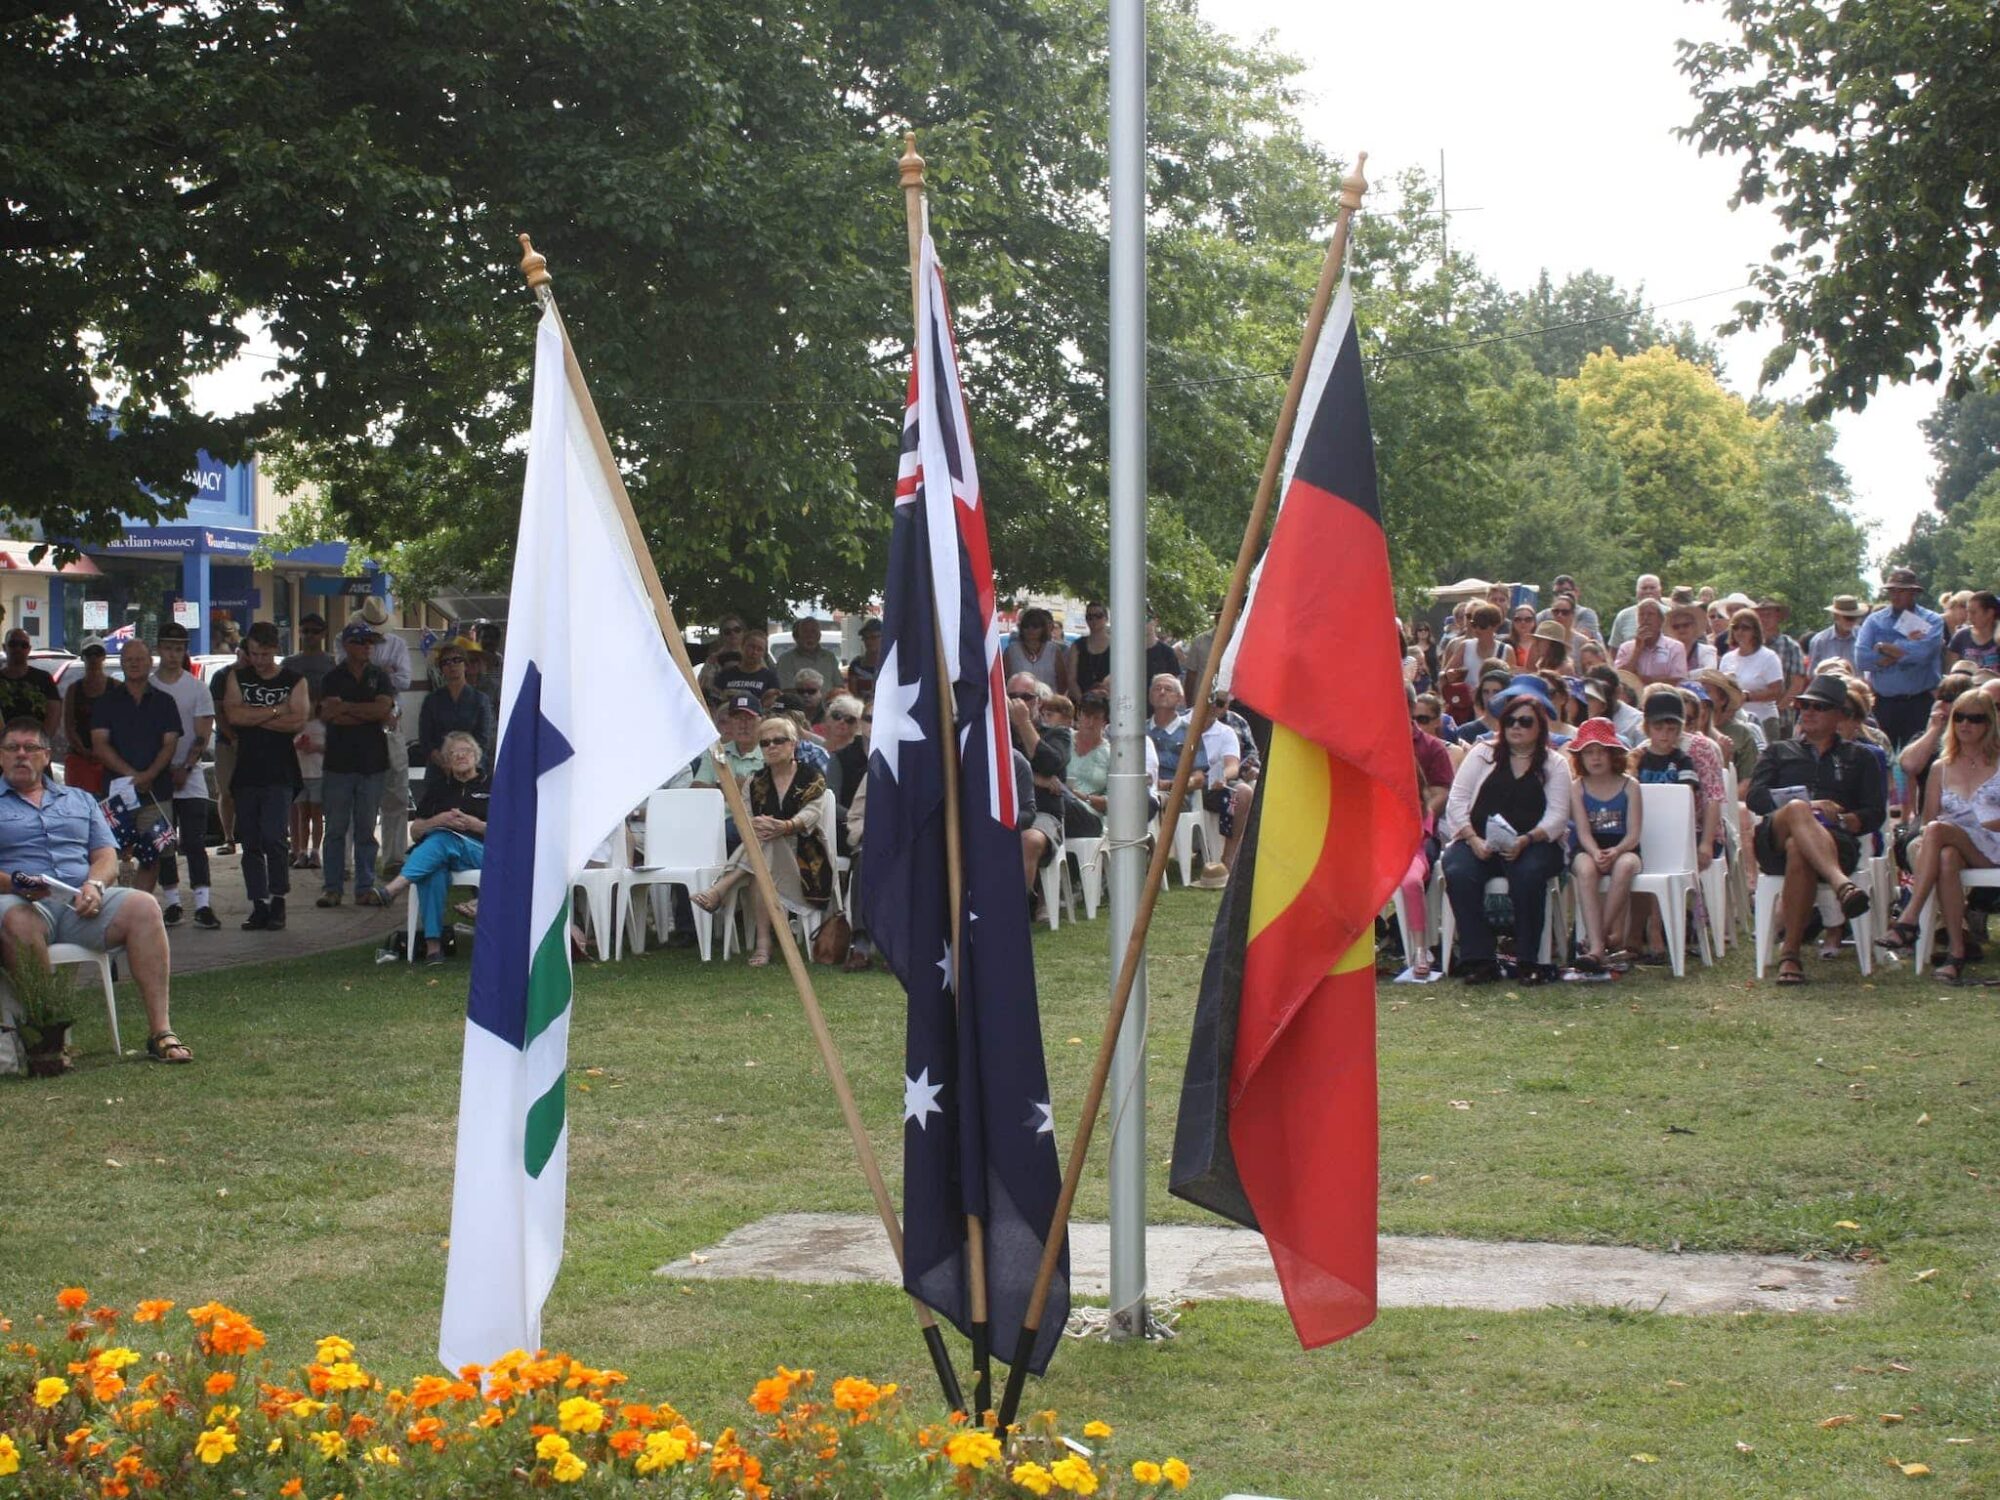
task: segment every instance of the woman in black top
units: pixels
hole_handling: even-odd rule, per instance
[[[426,945],[426,964],[442,964],[442,925],[445,901],[452,873],[481,869],[491,792],[490,778],[480,772],[481,750],[476,738],[462,730],[445,735],[442,748],[446,773],[438,783],[426,785],[410,830],[414,843],[399,875],[382,888],[385,902],[392,902],[405,891],[415,886]]]
[[[1071,646],[1072,674],[1079,701],[1109,678],[1110,671],[1110,640],[1108,630],[1108,610],[1101,601],[1088,601],[1085,610],[1086,632]]]

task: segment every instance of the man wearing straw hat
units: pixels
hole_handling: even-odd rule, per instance
[[[1866,617],[1868,611],[1855,596],[1842,594],[1825,607],[1833,622],[1812,637],[1809,644],[1808,661],[1814,675],[1818,675],[1823,662],[1836,657],[1846,660],[1850,665],[1854,663],[1858,622]]]
[[[1876,721],[1897,749],[1924,732],[1930,713],[1934,692],[1942,676],[1944,637],[1942,616],[1916,603],[1921,586],[1915,571],[1904,567],[1892,569],[1884,583],[1888,603],[1870,614],[1860,627],[1853,664],[1867,675],[1876,696]]]

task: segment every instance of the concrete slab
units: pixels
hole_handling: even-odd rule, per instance
[[[1566,1305],[1604,1305],[1680,1314],[1834,1311],[1853,1305],[1863,1268],[1843,1262],[1807,1262],[1778,1257],[1713,1254],[1662,1254],[1629,1248],[1386,1236],[1380,1241],[1379,1296],[1382,1307],[1446,1307],[1506,1311]],[[770,1279],[809,1283],[897,1283],[898,1276],[879,1221],[867,1216],[784,1213],[743,1226],[715,1245],[659,1268],[657,1274],[682,1279]],[[1197,1301],[1229,1298],[1279,1303],[1283,1300],[1261,1235],[1225,1226],[1155,1225],[1146,1234],[1150,1290],[1156,1298]],[[1081,1222],[1072,1226],[1072,1267],[1076,1294],[1089,1299],[1108,1296],[1109,1226]]]

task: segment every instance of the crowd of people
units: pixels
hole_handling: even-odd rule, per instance
[[[428,958],[442,962],[443,902],[450,873],[480,865],[490,787],[499,660],[498,629],[442,641],[431,657],[435,675],[410,741],[399,701],[412,682],[409,644],[389,629],[387,606],[371,597],[338,634],[338,656],[326,648],[327,622],[313,614],[300,621],[300,651],[280,659],[278,627],[261,621],[230,642],[236,658],[199,680],[190,669],[186,627],[162,623],[153,642],[129,638],[118,647],[119,677],[108,672],[106,643],[87,639],[78,651],[83,668],[64,693],[48,673],[30,664],[27,635],[10,631],[0,685],[0,925],[8,965],[47,963],[50,942],[124,949],[148,1013],[147,1055],[170,1064],[192,1061],[192,1050],[173,1032],[169,1012],[169,927],[219,931],[208,840],[211,806],[220,822],[220,854],[240,853],[246,932],[283,931],[294,870],[318,872],[322,909],[344,902],[350,870],[357,904],[384,908],[407,888],[417,891]],[[412,817],[409,759],[420,755],[425,772]]]
[[[1454,607],[1440,631],[1419,620],[1404,631],[1404,675],[1426,842],[1403,880],[1413,978],[1428,978],[1439,959],[1420,898],[1433,869],[1439,867],[1460,940],[1456,971],[1470,984],[1511,976],[1533,984],[1556,976],[1539,951],[1551,881],[1571,878],[1586,935],[1574,965],[1585,976],[1665,960],[1659,903],[1633,897],[1643,819],[1641,785],[1661,782],[1689,788],[1695,817],[1697,867],[1704,871],[1736,836],[1761,874],[1778,878],[1778,984],[1807,983],[1806,946],[1818,937],[1820,957],[1838,956],[1849,924],[1872,906],[1861,860],[1891,854],[1911,882],[1899,911],[1885,914],[1884,947],[1914,950],[1924,905],[1935,896],[1945,940],[1935,977],[1959,984],[1981,952],[1963,872],[2000,865],[2000,640],[2000,598],[1988,590],[1949,594],[1930,610],[1914,572],[1890,571],[1876,607],[1844,594],[1823,605],[1825,624],[1794,633],[1786,600],[1665,586],[1644,574],[1605,630],[1570,576],[1556,577],[1546,608],[1506,584]],[[1509,900],[1488,904],[1487,886],[1504,880]]]

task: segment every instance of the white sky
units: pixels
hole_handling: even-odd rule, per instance
[[[1782,236],[1766,209],[1728,209],[1736,175],[1733,160],[1699,154],[1671,133],[1695,112],[1673,48],[1680,37],[1725,32],[1718,5],[1666,0],[1411,0],[1374,6],[1333,5],[1324,0],[1201,0],[1210,22],[1246,39],[1272,31],[1282,49],[1306,61],[1304,118],[1310,133],[1344,160],[1364,149],[1383,205],[1392,174],[1414,165],[1434,174],[1444,151],[1450,205],[1469,210],[1451,215],[1451,239],[1508,289],[1526,289],[1544,266],[1557,278],[1588,268],[1643,290],[1664,316],[1711,334],[1743,293],[1681,301],[1744,285],[1748,267]],[[1929,498],[1930,459],[1917,425],[1937,396],[1923,387],[1884,387],[1864,413],[1837,416],[1838,457],[1853,481],[1857,512],[1873,526],[1871,557],[1900,542]],[[196,384],[196,396],[231,412],[257,398],[268,361],[248,358]],[[1749,395],[1770,339],[1740,334],[1723,344],[1729,383]],[[1799,395],[1804,383],[1796,372],[1780,395]]]
[[[1644,288],[1650,304],[1739,287],[1781,233],[1766,208],[1728,208],[1736,179],[1735,159],[1703,155],[1671,133],[1696,112],[1686,81],[1675,65],[1677,39],[1726,35],[1719,5],[1667,0],[1414,0],[1370,6],[1329,4],[1324,0],[1201,0],[1210,23],[1246,39],[1272,31],[1280,49],[1306,62],[1304,119],[1309,133],[1343,160],[1368,150],[1368,176],[1379,188],[1410,165],[1435,174],[1444,151],[1449,204],[1481,210],[1451,215],[1451,239],[1510,290],[1526,289],[1544,266],[1557,278],[1587,268]],[[1916,514],[1929,503],[1930,458],[1917,424],[1936,402],[1933,387],[1884,387],[1864,413],[1836,417],[1837,458],[1850,473],[1858,515],[1874,524],[1871,557],[1904,539]],[[1771,340],[1761,333],[1723,341],[1728,382],[1749,395]],[[1660,310],[1711,335],[1744,292]],[[1778,395],[1802,394],[1804,378],[1796,371]]]

